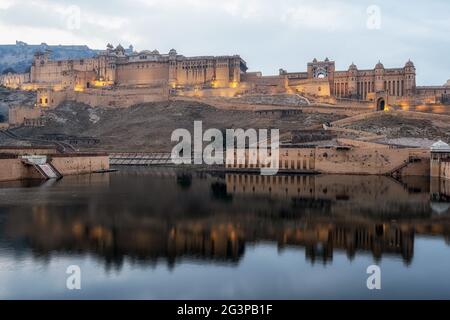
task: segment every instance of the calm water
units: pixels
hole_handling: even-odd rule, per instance
[[[450,298],[450,198],[433,180],[412,178],[399,182],[387,177],[339,176],[281,176],[266,178],[254,175],[213,174],[165,169],[127,169],[115,173],[65,178],[55,183],[0,183],[0,299],[28,298],[87,299],[101,298],[174,299],[227,299],[370,298]],[[82,271],[81,291],[66,290],[66,267],[77,264]],[[373,264],[379,265],[382,273],[381,290],[368,290],[366,268]]]

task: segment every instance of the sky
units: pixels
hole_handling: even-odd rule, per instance
[[[85,44],[94,49],[104,49],[107,43],[120,44],[127,48],[131,43],[136,50],[155,49],[166,54],[172,47],[185,56],[239,54],[246,61],[250,71],[262,71],[264,75],[278,74],[280,67],[290,72],[306,70],[306,63],[316,58],[321,61],[327,57],[335,61],[338,70],[346,70],[353,61],[361,69],[372,69],[379,60],[387,67],[402,67],[409,58],[416,64],[418,85],[441,85],[450,79],[450,1],[446,0],[374,0],[370,1],[360,0],[339,1],[335,0],[158,0],[113,0],[103,1],[81,0],[0,0],[0,44],[13,44],[17,40],[32,44]]]

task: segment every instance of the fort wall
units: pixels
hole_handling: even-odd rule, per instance
[[[97,171],[109,169],[109,156],[105,154],[54,154],[52,155],[48,155],[51,163],[63,176],[68,175],[73,175],[91,173]],[[9,181],[31,179],[42,179],[42,177],[39,173],[33,166],[25,164],[18,156],[22,154],[31,155],[33,150],[28,149],[26,153],[22,150],[17,149],[17,154],[0,154],[0,166],[2,170],[0,170],[0,181]],[[45,153],[36,153],[41,155]]]
[[[15,106],[17,107],[10,108],[9,111],[9,120],[8,120],[10,125],[13,126],[21,125],[28,120],[36,119],[40,118],[42,113],[41,109],[37,108],[32,108],[24,106]]]
[[[10,181],[27,179],[31,179],[40,178],[39,174],[32,167],[24,165],[21,160],[16,157],[12,156],[7,156],[7,157],[0,155],[0,168],[1,166],[0,175],[0,182],[5,181]]]
[[[63,175],[69,175],[84,174],[102,170],[109,170],[109,156],[105,154],[86,154],[88,155],[77,154],[71,155],[62,154],[58,155],[51,155],[51,164]]]
[[[296,148],[281,148],[279,151],[279,171],[284,172],[304,172],[334,174],[384,175],[388,175],[398,172],[402,175],[430,175],[430,150],[413,148],[393,148],[366,146],[353,147],[347,146],[338,146],[336,147]],[[244,150],[244,156],[239,156],[239,151],[235,152],[234,161],[232,161],[233,154],[227,153],[226,169],[230,170],[256,170],[261,168],[268,167],[268,159],[251,160],[259,158],[256,149]]]
[[[43,147],[35,146],[27,147],[23,146],[19,147],[15,146],[0,146],[0,154],[5,154],[18,156],[25,155],[47,155],[54,154],[58,153],[56,147],[52,147],[42,146]]]

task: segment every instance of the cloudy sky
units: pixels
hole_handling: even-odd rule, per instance
[[[8,44],[20,40],[32,44],[87,44],[90,48],[103,49],[108,42],[125,46],[132,44],[136,50],[153,49],[165,52],[172,48],[185,55],[203,55],[240,54],[246,61],[251,71],[261,70],[265,74],[277,74],[280,67],[291,71],[305,71],[307,62],[316,57],[321,60],[326,57],[335,60],[338,69],[346,69],[353,61],[360,69],[373,67],[379,59],[388,67],[402,66],[410,58],[416,65],[419,84],[443,84],[450,76],[450,0],[395,0],[349,0],[345,1],[327,0],[154,0],[113,0],[103,1],[81,0],[0,0],[0,44]]]

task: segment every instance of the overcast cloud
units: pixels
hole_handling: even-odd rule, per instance
[[[20,40],[32,44],[85,44],[92,48],[103,49],[108,42],[125,46],[132,44],[136,50],[157,49],[161,52],[167,52],[172,48],[185,55],[204,55],[239,54],[246,60],[250,70],[259,70],[266,74],[277,74],[280,67],[291,71],[305,71],[307,62],[316,57],[321,60],[326,57],[335,60],[338,69],[346,69],[353,62],[361,69],[374,67],[379,59],[388,67],[402,66],[410,58],[416,65],[419,84],[443,84],[450,76],[450,0],[411,1],[403,0],[390,1],[386,0],[372,1],[353,0],[347,1],[322,0],[318,1],[290,0],[129,0],[125,1],[59,0],[0,0],[0,43],[7,44]],[[367,8],[379,8],[380,16],[372,11]],[[76,14],[79,7],[80,16],[78,29]]]

